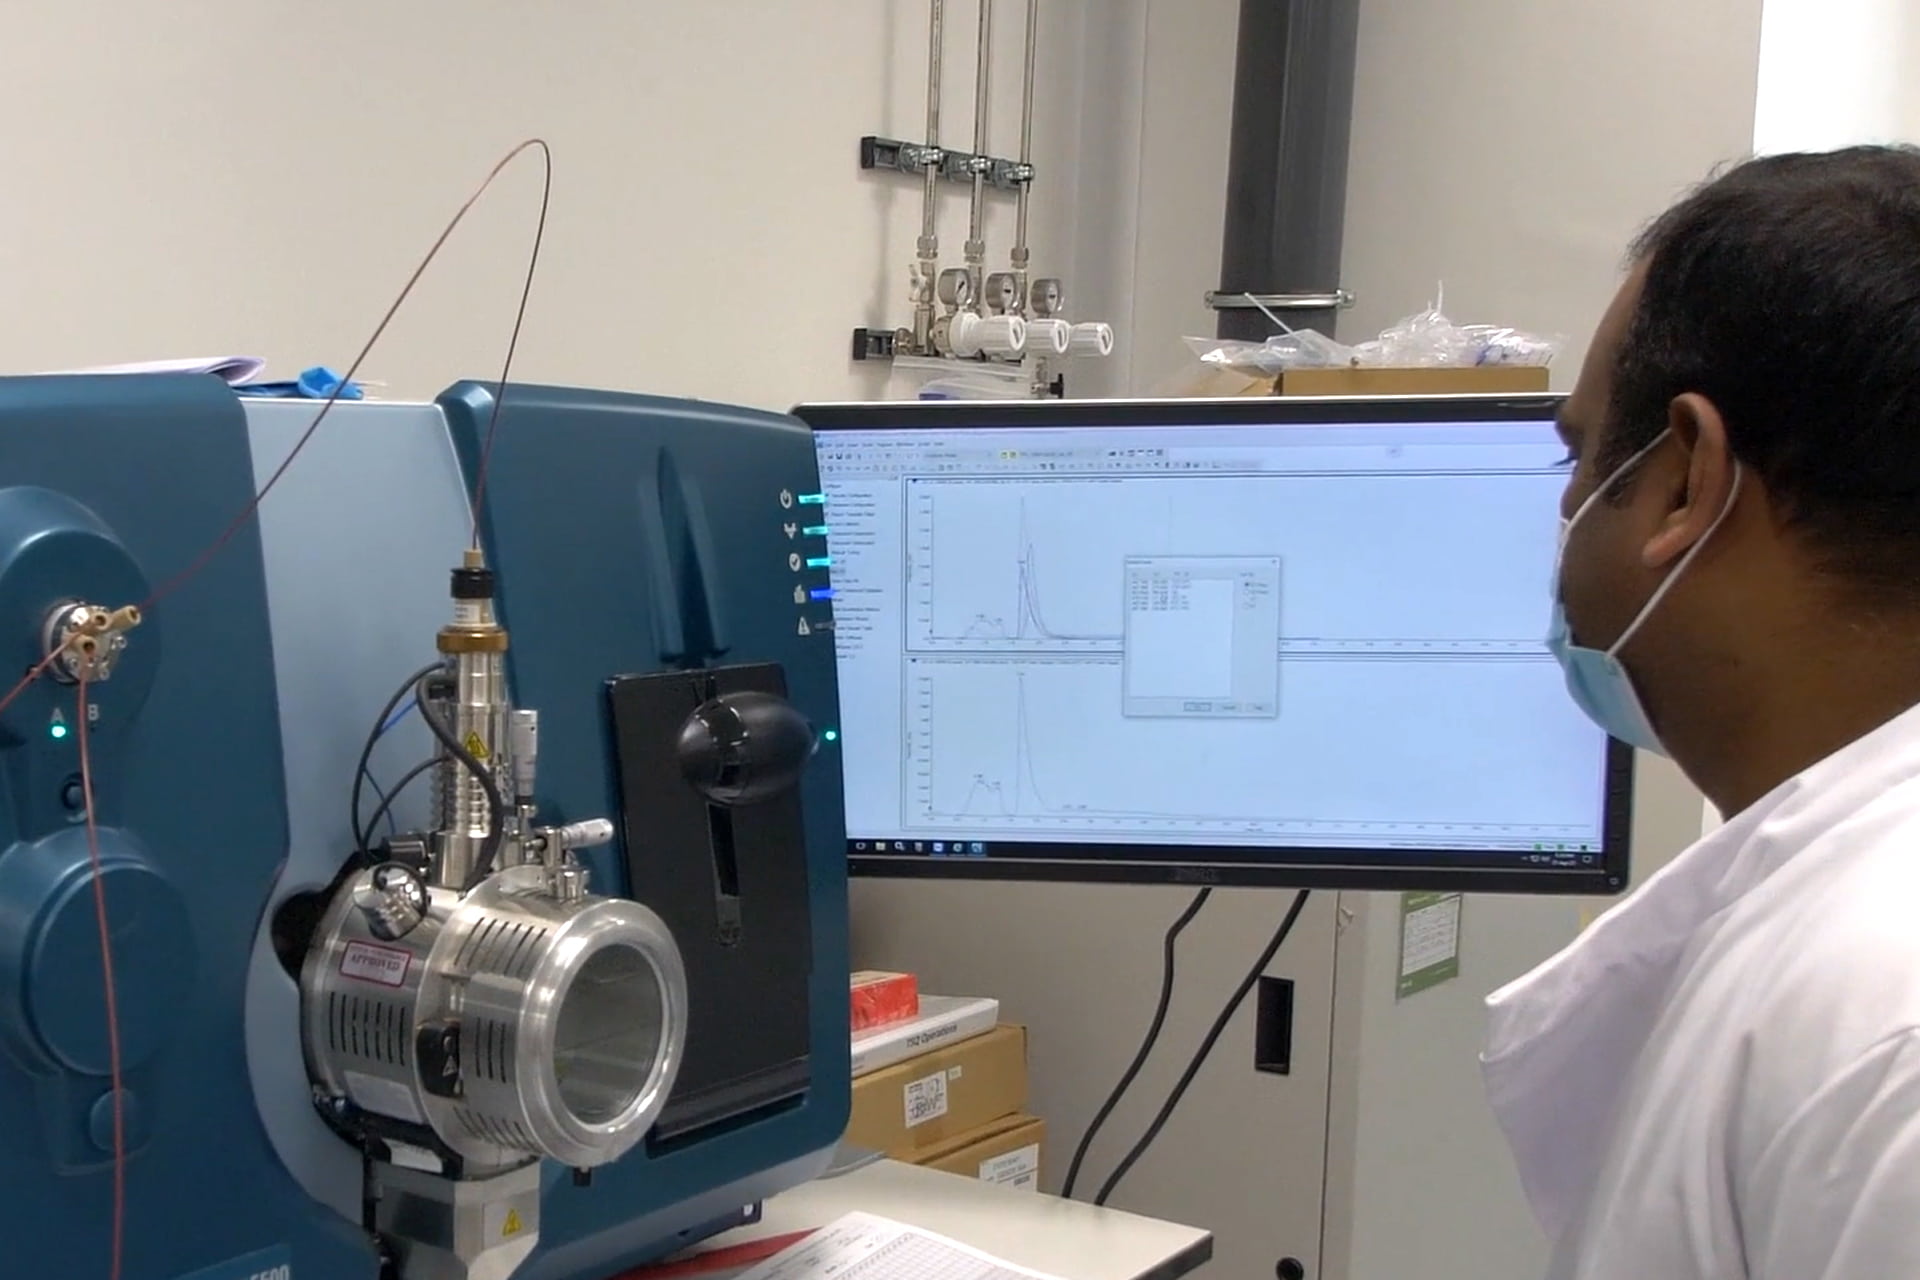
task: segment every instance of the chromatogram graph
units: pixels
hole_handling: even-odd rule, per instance
[[[1062,832],[1133,828],[1142,834],[1168,829],[1243,828],[1269,819],[1241,813],[1250,798],[1244,791],[1236,803],[1223,789],[1187,786],[1188,768],[1164,768],[1170,733],[1185,739],[1177,750],[1206,750],[1206,737],[1167,722],[1129,724],[1119,715],[1120,667],[1111,661],[1065,659],[972,665],[934,660],[915,664],[910,680],[910,746],[905,759],[915,826],[928,829],[1001,827]],[[1213,747],[1230,745],[1216,733]]]
[[[1212,837],[1251,844],[1282,838],[1313,844],[1372,846],[1384,841],[1457,842],[1571,838],[1583,829],[1563,815],[1589,811],[1600,751],[1583,719],[1567,707],[1552,664],[1464,660],[1453,664],[1320,662],[1279,701],[1291,710],[1269,720],[1131,718],[1121,713],[1121,665],[1109,659],[1069,657],[979,661],[931,655],[908,662],[899,818],[907,832],[937,838],[1166,842]],[[1472,721],[1482,731],[1473,751],[1462,751],[1457,726]],[[1593,773],[1566,769],[1567,753],[1592,761]]]
[[[1123,566],[1128,553],[1156,549],[1165,536],[1165,503],[1141,504],[1139,491],[1042,482],[999,484],[927,481],[915,484],[909,497],[906,570],[906,647],[913,652],[1118,653],[1123,640]]]

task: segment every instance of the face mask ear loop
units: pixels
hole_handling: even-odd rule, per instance
[[[1663,430],[1651,441],[1621,464],[1583,500],[1572,517],[1562,519],[1555,559],[1554,578],[1556,597],[1558,593],[1565,552],[1574,528],[1602,496],[1626,474],[1664,442],[1671,429]]]
[[[1672,428],[1662,430],[1656,437],[1622,463],[1596,487],[1580,505],[1566,524],[1568,533],[1588,512],[1620,479],[1657,449],[1666,440]]]
[[[1607,653],[1610,658],[1616,657],[1637,631],[1730,514],[1738,498],[1743,477],[1743,470],[1736,460],[1729,495],[1721,510],[1703,534],[1683,556],[1681,560],[1656,590]]]

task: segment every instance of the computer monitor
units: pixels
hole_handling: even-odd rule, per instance
[[[813,428],[820,463],[839,675],[850,866],[855,874],[1548,893],[1616,893],[1628,883],[1631,756],[1578,711],[1545,644],[1566,453],[1553,427],[1557,396],[820,404],[795,410]]]

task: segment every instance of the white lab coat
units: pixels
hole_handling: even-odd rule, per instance
[[[1483,1063],[1490,1102],[1510,1141],[1532,1209],[1554,1244],[1549,1280],[1908,1280],[1920,1279],[1920,707],[1795,777],[1681,855],[1552,960],[1490,998],[1491,1030]]]

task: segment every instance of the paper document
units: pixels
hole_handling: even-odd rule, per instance
[[[79,369],[44,371],[43,376],[121,374],[211,374],[232,385],[252,381],[266,366],[265,359],[248,356],[224,356],[220,357],[195,357],[106,365]]]
[[[1460,975],[1460,925],[1463,899],[1459,893],[1407,893],[1402,895],[1400,971],[1395,998],[1405,998]]]
[[[920,1229],[869,1214],[855,1213],[843,1218],[782,1253],[741,1274],[739,1280],[915,1280],[1055,1280],[1045,1274],[1012,1265],[983,1252]]]

